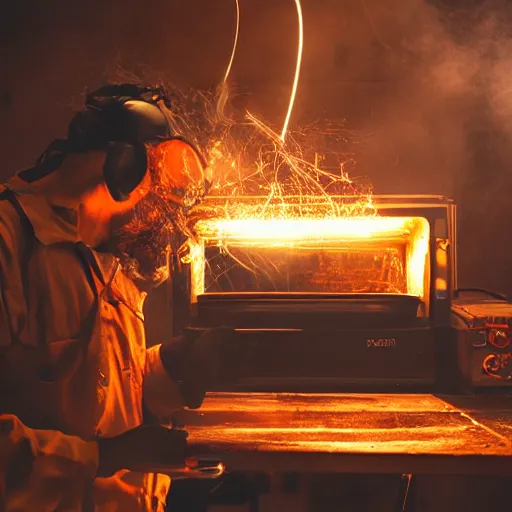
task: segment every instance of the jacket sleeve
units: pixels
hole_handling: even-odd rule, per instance
[[[91,485],[97,471],[98,463],[98,444],[93,441],[87,441],[55,431],[36,430],[26,427],[19,418],[6,412],[12,412],[0,399],[0,510],[39,510],[76,509],[66,503],[82,499],[85,486]],[[20,342],[18,332],[27,313],[23,296],[20,292],[23,288],[20,269],[21,256],[25,241],[22,226],[17,213],[7,201],[0,201],[0,363],[7,364],[9,351],[15,350]],[[8,393],[8,384],[3,377],[4,373],[0,371],[0,394]]]
[[[26,427],[16,416],[0,414],[0,510],[52,511],[62,508],[71,510],[80,509],[86,489],[92,485],[98,466],[98,446],[96,442],[86,442],[81,439],[53,431],[36,430]]]
[[[162,422],[169,422],[172,415],[183,408],[184,402],[180,387],[178,383],[170,377],[162,362],[160,354],[160,349],[162,345],[156,345],[146,350],[145,374],[144,379],[144,387],[143,391],[145,404],[151,413]]]

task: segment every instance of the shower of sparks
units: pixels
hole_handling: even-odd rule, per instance
[[[339,126],[321,126],[317,124],[301,129],[289,130],[289,123],[295,102],[302,61],[304,27],[300,0],[294,0],[298,19],[298,38],[296,68],[285,120],[280,134],[267,124],[249,112],[242,113],[233,109],[226,115],[229,106],[228,81],[236,55],[240,30],[240,0],[235,0],[236,12],[233,45],[224,78],[215,94],[174,90],[173,122],[176,132],[192,140],[205,153],[209,165],[207,177],[212,184],[210,195],[222,196],[226,198],[221,211],[217,202],[215,209],[208,200],[198,207],[193,216],[195,220],[208,216],[250,217],[256,214],[260,218],[273,218],[291,214],[288,203],[298,207],[292,215],[330,218],[374,215],[371,186],[360,179],[356,181],[348,176],[347,168],[354,161],[350,151],[349,133]],[[238,198],[260,197],[256,212],[254,203],[249,207]],[[332,200],[333,196],[351,196],[346,200]]]
[[[414,248],[405,261],[400,258],[390,234],[403,220],[379,217],[374,206],[371,185],[365,180],[351,178],[348,174],[354,161],[351,134],[338,123],[315,123],[299,129],[289,127],[296,97],[302,62],[303,40],[303,20],[300,0],[295,0],[299,25],[296,69],[284,124],[280,133],[251,113],[234,108],[230,103],[228,81],[236,55],[240,26],[240,5],[236,0],[236,20],[233,47],[223,80],[215,93],[175,90],[170,93],[174,104],[172,118],[176,131],[196,144],[206,157],[208,164],[208,178],[212,185],[209,196],[189,213],[188,220],[195,237],[184,246],[182,261],[190,263],[196,296],[204,291],[205,273],[216,273],[215,268],[225,277],[231,268],[242,268],[254,275],[265,275],[276,286],[283,269],[263,252],[253,256],[240,256],[235,238],[249,235],[251,246],[276,247],[284,241],[286,247],[303,241],[321,249],[326,239],[335,244],[337,254],[345,254],[341,272],[356,273],[346,281],[350,289],[364,291],[423,294],[423,274],[428,246],[423,235],[407,247]],[[209,261],[206,255],[208,248],[220,251],[229,260],[225,269]],[[367,239],[380,240],[378,247],[362,247],[358,242]],[[416,235],[409,231],[406,240],[416,240]],[[363,273],[360,265],[370,265]]]
[[[208,162],[208,178],[212,185],[209,197],[192,209],[187,218],[192,236],[180,249],[181,262],[189,264],[193,302],[204,293],[259,291],[315,293],[395,293],[425,297],[424,277],[428,267],[429,225],[425,219],[380,217],[374,207],[371,184],[348,176],[354,160],[350,133],[337,123],[316,123],[300,129],[289,127],[297,91],[302,61],[303,39],[303,22],[300,1],[295,0],[299,23],[299,31],[296,68],[284,125],[280,133],[250,112],[237,110],[230,103],[228,81],[237,50],[240,25],[240,7],[236,0],[236,20],[233,47],[223,80],[215,93],[174,91],[172,119],[176,132],[192,140],[202,151]]]
[[[351,133],[338,124],[316,123],[300,129],[289,130],[285,145],[276,131],[250,113],[243,114],[243,118],[236,121],[236,113],[228,117],[218,112],[218,94],[177,91],[173,92],[175,109],[173,113],[173,119],[180,133],[194,142],[208,158],[208,178],[212,184],[209,196],[223,197],[222,202],[206,199],[192,212],[191,223],[204,217],[227,218],[281,218],[289,216],[333,218],[375,215],[371,185],[366,179],[353,179],[347,173],[353,162]]]

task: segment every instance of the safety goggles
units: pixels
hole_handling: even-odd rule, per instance
[[[152,187],[158,187],[157,193],[164,199],[174,204],[185,212],[197,204],[208,192],[211,185],[205,176],[207,164],[204,158],[194,144],[181,137],[174,137],[170,139],[147,145],[149,171],[154,177]]]

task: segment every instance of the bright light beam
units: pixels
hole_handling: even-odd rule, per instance
[[[303,23],[302,10],[300,0],[295,0],[298,19],[298,27],[299,35],[298,44],[297,61],[293,85],[288,109],[281,134],[280,139],[284,143],[294,105],[299,79],[302,61],[303,43]]]
[[[226,83],[232,68],[233,63],[237,48],[238,42],[239,33],[240,17],[240,13],[239,0],[235,0],[236,8],[236,24],[235,33],[232,51],[228,66],[227,67],[223,81],[225,83]]]

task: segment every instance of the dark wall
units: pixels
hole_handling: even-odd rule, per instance
[[[512,109],[510,13],[506,2],[397,0],[303,0],[305,27],[305,50],[302,78],[292,124],[322,117],[344,119],[354,138],[353,149],[357,163],[354,173],[371,177],[377,193],[436,193],[454,196],[461,206],[461,284],[489,287],[512,294],[512,275],[509,269],[508,220],[512,213],[509,205]],[[234,0],[155,0],[150,3],[127,0],[90,0],[86,2],[20,0],[3,4],[0,19],[0,60],[3,79],[0,84],[0,148],[3,158],[0,177],[4,179],[22,166],[29,166],[52,138],[63,134],[73,108],[80,104],[82,92],[108,79],[129,78],[134,75],[153,80],[163,79],[182,86],[207,87],[220,81],[229,56],[234,20]],[[282,122],[293,71],[297,29],[293,0],[240,0],[242,11],[240,45],[231,80],[239,92],[248,93],[248,108],[277,124]]]

